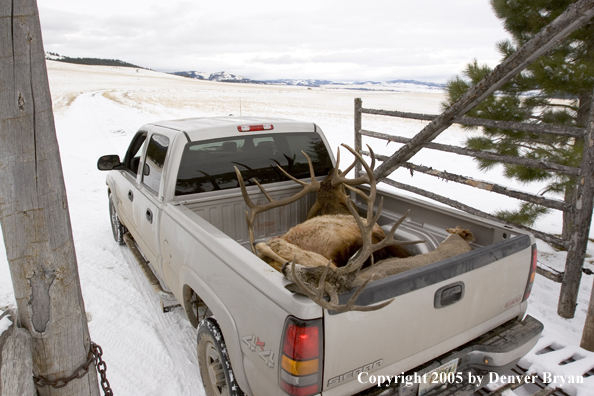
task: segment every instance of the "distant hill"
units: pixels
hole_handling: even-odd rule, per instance
[[[427,90],[442,90],[445,85],[431,82],[424,82],[413,80],[395,80],[379,82],[373,81],[341,82],[336,82],[328,80],[310,79],[285,79],[263,80],[253,80],[223,71],[221,72],[211,73],[195,71],[179,71],[171,73],[172,74],[194,79],[223,82],[280,85],[287,85],[311,87],[322,87],[358,90],[409,90],[414,87]]]
[[[86,58],[73,58],[65,56],[60,55],[56,53],[46,52],[46,59],[51,60],[69,63],[91,65],[110,66],[114,66],[147,69],[130,63],[115,59]]]
[[[238,75],[230,73],[224,71],[212,73],[193,71],[179,71],[170,73],[172,74],[195,79],[222,82],[279,85],[288,85],[310,87],[323,87],[339,89],[362,90],[393,90],[397,91],[414,89],[433,90],[442,90],[446,85],[430,82],[424,82],[413,80],[395,80],[378,82],[374,81],[336,82],[328,80],[312,79],[285,79],[263,80],[254,80]],[[77,64],[109,66],[149,69],[116,59],[85,58],[74,58],[60,55],[56,53],[46,52],[46,59],[57,61]]]
[[[336,83],[328,80],[308,79],[277,79],[275,80],[265,80],[261,82],[268,84],[287,85],[303,86],[312,87],[319,87],[323,85],[331,85]]]
[[[172,74],[195,79],[212,81],[223,82],[248,83],[257,84],[261,84],[264,82],[249,79],[245,78],[245,77],[229,73],[224,71],[212,73],[208,73],[195,71],[182,71],[178,72],[173,72]]]

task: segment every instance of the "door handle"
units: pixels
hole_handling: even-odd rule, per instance
[[[148,221],[152,224],[153,218],[153,214],[151,210],[149,209],[147,209],[145,214]]]
[[[455,303],[459,301],[464,297],[465,287],[465,283],[460,281],[445,286],[437,290],[434,297],[434,308],[441,308],[446,307]]]
[[[133,190],[129,190],[127,195],[129,200],[132,201],[133,201],[134,197],[134,195],[132,191]]]

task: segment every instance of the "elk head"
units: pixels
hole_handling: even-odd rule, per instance
[[[345,191],[345,186],[349,185],[353,186],[371,182],[368,175],[352,179],[348,179],[343,175],[347,175],[354,167],[359,159],[355,158],[354,162],[343,172],[339,171],[340,157],[340,149],[337,149],[336,165],[329,173],[325,180],[321,182],[317,192],[317,200],[308,212],[306,221],[316,216],[331,215],[338,214],[351,215],[346,205],[349,198]],[[375,156],[371,147],[367,146],[369,150],[372,162],[369,168],[373,171],[375,167]],[[353,149],[347,148],[351,151]]]

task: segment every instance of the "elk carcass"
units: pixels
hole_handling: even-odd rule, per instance
[[[346,265],[340,268],[334,268],[329,265],[322,267],[308,267],[301,265],[294,260],[282,266],[281,272],[290,280],[295,282],[296,290],[309,297],[320,306],[327,309],[341,312],[354,310],[361,311],[377,310],[389,304],[392,300],[371,306],[356,306],[355,302],[369,282],[432,263],[467,252],[471,250],[469,243],[474,240],[472,233],[459,227],[446,230],[451,234],[435,250],[425,254],[402,258],[389,258],[376,263],[362,270],[363,265],[373,253],[377,250],[398,242],[393,239],[395,231],[407,216],[408,212],[403,215],[392,227],[386,238],[378,242],[374,242],[371,236],[371,231],[376,224],[381,212],[382,206],[381,199],[376,216],[373,212],[375,196],[375,180],[371,174],[369,196],[357,190],[357,194],[361,196],[367,201],[368,209],[366,219],[360,218],[352,201],[347,201],[347,206],[361,231],[362,239],[362,245],[359,251],[349,259]],[[339,304],[338,295],[353,289],[357,289],[347,303],[343,305]],[[326,294],[330,297],[330,302],[325,299]]]
[[[357,222],[347,207],[349,198],[344,189],[346,187],[356,191],[352,186],[372,182],[375,160],[371,148],[372,162],[371,167],[366,164],[361,155],[348,146],[344,145],[356,158],[354,163],[343,172],[339,172],[340,151],[338,152],[336,166],[322,183],[317,181],[310,158],[304,152],[310,167],[311,182],[307,183],[295,178],[283,170],[280,166],[278,167],[287,177],[303,186],[300,192],[291,197],[275,201],[256,180],[256,183],[270,203],[262,205],[256,205],[249,199],[240,171],[235,168],[245,202],[251,211],[246,213],[250,239],[254,253],[278,270],[287,262],[295,258],[302,266],[325,266],[328,262],[331,267],[339,267],[345,265],[353,254],[359,250],[362,245],[361,232]],[[257,214],[273,208],[283,206],[296,201],[311,192],[317,192],[317,199],[309,212],[306,221],[293,227],[283,235],[254,246],[253,225]],[[374,261],[389,257],[406,257],[411,255],[401,246],[415,242],[394,242],[375,252]],[[343,176],[354,167],[356,161],[361,161],[368,174],[351,180]],[[387,236],[379,225],[373,224],[371,232],[372,242],[377,243]]]
[[[312,297],[314,301],[325,308],[338,311],[355,310],[375,310],[387,305],[391,300],[383,305],[377,305],[369,307],[357,307],[353,305],[347,310],[347,305],[343,306],[337,305],[338,300],[337,295],[347,292],[355,288],[362,290],[370,281],[377,280],[411,270],[471,251],[470,243],[475,239],[469,230],[459,227],[447,229],[450,234],[436,249],[430,252],[405,258],[390,258],[382,260],[367,268],[361,269],[358,264],[362,258],[353,262],[351,267],[347,270],[333,268],[319,267],[315,268],[302,266],[293,262],[287,263],[282,267],[281,271],[287,278],[295,283],[297,287],[288,287],[290,289]],[[318,296],[322,288],[331,298],[330,303],[324,301],[321,305]],[[351,302],[357,301],[355,296]]]

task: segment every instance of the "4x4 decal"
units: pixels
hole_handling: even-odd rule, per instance
[[[252,352],[257,352],[257,347],[261,348],[258,354],[265,362],[269,368],[274,368],[275,363],[274,362],[274,351],[270,350],[264,350],[266,343],[262,341],[257,336],[253,335],[254,334],[242,337],[242,340],[248,347]]]

